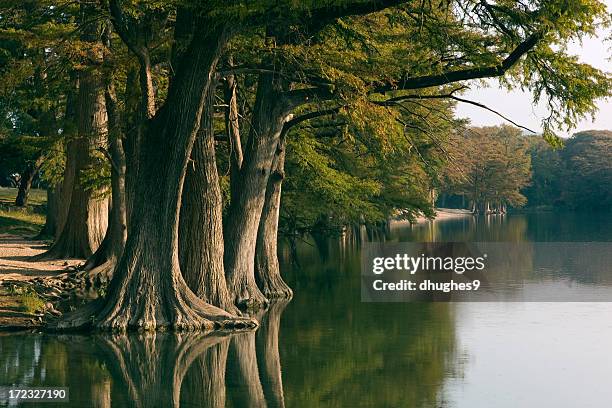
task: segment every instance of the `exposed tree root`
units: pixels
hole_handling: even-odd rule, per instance
[[[260,277],[259,286],[263,294],[269,299],[291,299],[293,296],[293,291],[286,283],[279,274],[267,274],[263,277]]]
[[[182,300],[173,307],[167,307],[165,314],[162,308],[156,309],[151,305],[140,304],[131,306],[126,305],[114,307],[109,311],[103,300],[96,300],[74,312],[68,313],[61,318],[48,324],[47,329],[54,331],[73,331],[93,329],[105,331],[123,332],[132,330],[141,331],[167,330],[178,331],[202,331],[206,333],[217,330],[248,330],[256,328],[258,324],[254,319],[234,316],[195,297],[189,302]]]
[[[255,311],[267,308],[269,304],[269,301],[258,288],[254,281],[250,282],[251,279],[244,279],[230,287],[230,292],[234,294],[235,299],[234,301],[237,307],[242,310]]]
[[[94,267],[87,268],[87,264],[81,268],[74,274],[76,279],[82,283],[82,285],[88,288],[100,288],[106,286],[110,283],[116,264],[116,260],[109,260],[102,264]]]
[[[176,298],[175,304],[162,306],[159,302],[147,302],[109,306],[107,301],[100,299],[92,302],[71,313],[66,314],[57,320],[50,322],[46,328],[52,331],[74,331],[94,329],[103,331],[122,332],[135,330],[140,331],[168,330],[175,331],[201,331],[206,333],[218,330],[234,331],[239,330],[250,330],[255,328],[259,325],[254,319],[232,315],[220,309],[208,304],[191,294],[191,296],[180,296]]]

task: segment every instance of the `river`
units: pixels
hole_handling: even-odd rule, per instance
[[[290,303],[275,303],[267,313],[260,314],[261,327],[255,332],[209,336],[165,333],[125,336],[97,335],[0,334],[0,385],[68,387],[70,403],[40,403],[45,407],[132,407],[202,406],[373,407],[603,407],[612,404],[612,302],[561,302],[363,303],[360,297],[360,239],[346,237],[301,241],[297,247],[297,261],[287,246],[281,246],[281,262],[286,279],[296,294]],[[415,225],[395,224],[387,232],[363,231],[361,240],[410,241],[535,242],[612,242],[612,220],[608,215],[543,213],[500,217],[452,219]],[[607,291],[612,284],[612,266],[603,264],[582,276],[582,269],[558,261],[568,254],[547,254],[551,267],[538,278],[538,284],[563,282],[573,289]],[[0,406],[10,406],[8,400],[0,400]]]

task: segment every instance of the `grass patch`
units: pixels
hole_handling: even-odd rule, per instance
[[[0,187],[0,234],[9,234],[27,237],[37,236],[45,222],[46,194],[46,190],[31,189],[28,206],[24,208],[15,207],[14,202],[17,192],[17,188],[4,188]]]
[[[28,206],[46,206],[46,190],[42,189],[31,189],[29,195]],[[7,205],[11,206],[14,205],[18,190],[17,188],[12,188],[0,187],[0,204]]]
[[[13,286],[8,290],[8,294],[16,300],[19,310],[24,313],[33,314],[44,311],[45,307],[45,301],[30,287],[26,286],[18,287]]]
[[[45,302],[34,292],[26,293],[19,296],[20,307],[21,311],[31,314],[44,311],[45,306]]]
[[[30,237],[38,234],[45,222],[45,215],[34,213],[28,211],[16,210],[0,210],[0,234],[7,234]]]

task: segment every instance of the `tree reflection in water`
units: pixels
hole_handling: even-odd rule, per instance
[[[273,303],[268,311],[256,316],[262,323],[257,331],[211,335],[195,333],[156,333],[121,335],[98,334],[93,336],[19,334],[0,336],[0,383],[5,384],[63,386],[70,387],[70,407],[216,407],[350,406],[431,406],[440,400],[441,386],[449,372],[454,348],[453,321],[448,305],[424,305],[414,308],[384,308],[384,314],[391,319],[384,324],[379,310],[373,312],[368,304],[353,303],[352,290],[333,285],[332,294],[337,306],[330,309],[329,302],[308,303],[308,298],[298,297],[287,306],[287,302]],[[282,337],[279,342],[283,312]]]
[[[60,386],[70,387],[70,406],[107,407],[223,407],[227,406],[248,407],[284,406],[278,343],[280,315],[287,303],[274,303],[267,312],[258,315],[262,322],[258,332],[224,333],[209,335],[198,333],[148,333],[124,335],[99,334],[92,336],[66,335],[59,336],[24,334],[0,336],[0,383],[5,384]],[[226,382],[232,393],[227,397]],[[257,360],[261,360],[261,378]],[[1,407],[8,401],[0,401]]]

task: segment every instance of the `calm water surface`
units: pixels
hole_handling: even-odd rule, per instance
[[[296,295],[290,303],[275,303],[268,312],[259,316],[262,323],[258,332],[219,336],[161,334],[142,336],[66,336],[35,334],[0,334],[0,384],[63,386],[70,387],[70,403],[55,406],[94,407],[170,407],[175,401],[186,407],[254,406],[323,407],[600,407],[612,405],[612,303],[472,303],[368,304],[360,302],[359,239],[314,239],[299,245],[297,263],[285,247],[281,254],[284,272]],[[414,226],[397,225],[385,233],[363,230],[361,239],[395,241],[612,241],[612,222],[609,216],[592,214],[588,216],[543,214],[497,217],[475,221],[470,218]],[[612,282],[612,266],[598,267],[597,279],[583,279],[576,273],[563,276],[566,281],[595,287]],[[546,276],[551,282],[559,277],[554,270]],[[8,406],[8,401],[0,401],[0,406]],[[551,254],[551,265],[557,265]]]

